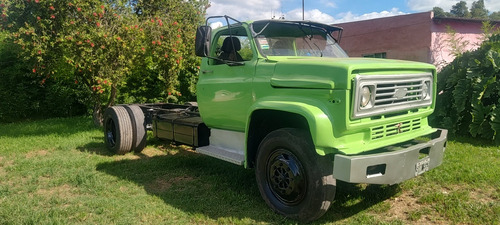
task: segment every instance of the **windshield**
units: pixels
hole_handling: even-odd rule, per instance
[[[332,36],[332,32],[341,30],[338,28],[330,27],[326,25],[318,26],[314,23],[296,22],[289,22],[269,21],[264,23],[265,22],[254,23],[252,26],[257,45],[259,48],[260,52],[266,56],[303,56],[326,57],[330,57],[339,58],[348,56],[342,49],[337,42]]]

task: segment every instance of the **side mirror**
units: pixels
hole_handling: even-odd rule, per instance
[[[195,47],[195,53],[196,55],[201,57],[205,57],[209,56],[210,50],[210,43],[212,28],[209,26],[199,26],[197,30],[196,36]]]

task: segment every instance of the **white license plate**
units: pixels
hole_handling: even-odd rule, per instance
[[[430,158],[428,157],[424,157],[426,158],[422,158],[419,162],[416,163],[415,168],[415,176],[417,176],[429,170],[429,168]]]

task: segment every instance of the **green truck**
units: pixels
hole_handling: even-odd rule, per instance
[[[384,184],[396,184],[421,174],[440,165],[443,159],[447,138],[447,130],[431,128],[428,123],[428,116],[434,111],[436,91],[436,68],[429,64],[396,60],[364,58],[349,58],[338,44],[342,33],[342,28],[308,21],[265,20],[250,22],[240,22],[228,16],[216,17],[225,20],[227,25],[214,30],[208,25],[198,27],[196,41],[196,54],[202,58],[197,90],[197,102],[183,105],[167,104],[141,104],[112,106],[106,110],[104,124],[105,143],[109,149],[121,155],[131,151],[140,152],[146,144],[147,130],[152,130],[155,137],[191,146],[198,152],[249,168],[254,168],[257,182],[262,197],[272,210],[287,217],[303,221],[311,221],[320,217],[328,210],[335,196],[336,180],[353,183]]]

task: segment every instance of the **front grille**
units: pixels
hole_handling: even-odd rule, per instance
[[[394,104],[398,104],[421,100],[423,96],[422,95],[422,87],[424,84],[422,80],[417,81],[407,82],[404,81],[391,83],[387,83],[376,84],[375,103],[375,107],[386,105]],[[400,96],[394,97],[401,92]]]
[[[371,131],[371,140],[375,140],[380,139],[386,137],[393,136],[411,131],[416,130],[421,128],[421,119],[415,119],[411,120],[402,122],[389,124],[372,128]]]
[[[433,78],[431,73],[423,73],[421,74],[391,75],[358,75],[354,82],[354,86],[352,118],[358,118],[370,116],[381,115],[389,113],[430,106],[432,104],[433,82]],[[372,95],[370,96],[371,100],[370,104],[366,106],[361,105],[362,99],[362,92],[364,87],[368,87],[371,91]]]

